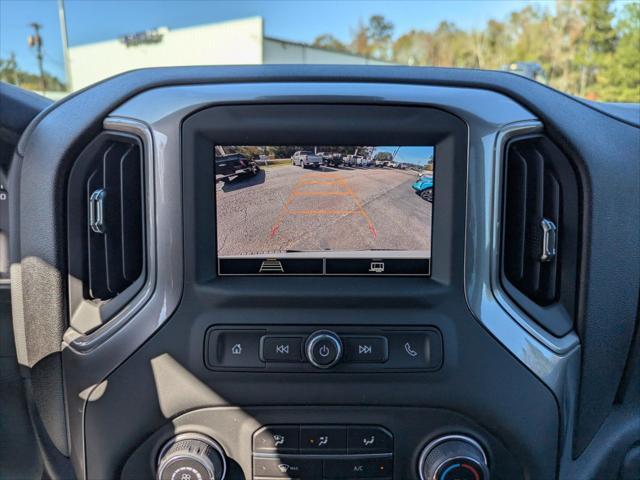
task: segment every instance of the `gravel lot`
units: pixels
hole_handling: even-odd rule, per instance
[[[430,232],[432,205],[416,195],[411,187],[417,178],[415,172],[373,168],[359,169],[323,167],[317,170],[286,165],[262,170],[256,177],[238,179],[229,183],[216,183],[219,255],[226,256],[249,254],[271,254],[288,251],[355,250],[420,250],[430,253],[431,241]]]

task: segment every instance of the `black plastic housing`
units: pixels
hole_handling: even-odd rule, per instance
[[[544,328],[556,336],[562,336],[571,331],[574,323],[580,246],[579,235],[580,204],[576,176],[568,158],[544,135],[534,135],[515,138],[507,144],[504,162],[504,178],[502,248],[502,284],[509,295]],[[557,227],[557,253],[549,262],[541,261],[542,243],[542,232],[540,224],[543,218],[552,221]]]
[[[68,231],[69,257],[69,292],[70,326],[82,333],[88,333],[106,322],[138,292],[144,281],[144,184],[143,145],[136,136],[104,132],[97,136],[80,155],[70,173],[68,185]],[[103,231],[98,231],[90,225],[90,202],[95,192],[103,192]]]

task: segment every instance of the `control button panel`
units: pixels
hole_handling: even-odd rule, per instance
[[[440,331],[432,327],[417,328],[340,327],[319,330],[306,326],[261,326],[246,328],[234,328],[214,327],[208,330],[205,341],[205,359],[207,367],[214,370],[234,370],[282,372],[379,372],[392,371],[397,372],[434,371],[441,367],[443,359],[443,343]]]
[[[268,425],[257,430],[253,436],[253,480],[290,479],[321,480],[367,479],[388,480],[393,479],[393,436],[386,428],[375,425]]]

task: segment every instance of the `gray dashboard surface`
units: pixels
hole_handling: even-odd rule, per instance
[[[578,455],[589,442],[611,409],[633,335],[640,278],[640,220],[625,213],[640,210],[636,180],[640,173],[638,130],[626,121],[620,121],[592,106],[526,79],[505,73],[448,69],[432,69],[393,67],[261,66],[257,67],[201,67],[142,70],[121,75],[59,102],[33,124],[21,140],[19,153],[28,159],[22,170],[22,188],[39,185],[20,197],[21,229],[19,243],[19,256],[44,259],[44,264],[29,264],[29,275],[21,286],[25,304],[45,295],[51,298],[65,298],[66,292],[58,273],[66,271],[66,254],[64,242],[64,196],[66,175],[78,152],[101,128],[103,118],[116,107],[139,92],[159,86],[199,83],[280,82],[292,81],[397,83],[482,88],[502,93],[520,102],[544,122],[547,134],[570,156],[583,185],[584,209],[581,213],[585,234],[582,240],[583,254],[578,332],[582,342],[582,372],[575,451]],[[66,323],[64,308],[48,313],[47,323],[41,326],[40,339],[30,350],[29,364],[34,365],[57,349]],[[41,309],[25,310],[25,324],[42,316]],[[620,284],[624,284],[630,295],[618,296]],[[612,353],[610,345],[618,347]]]

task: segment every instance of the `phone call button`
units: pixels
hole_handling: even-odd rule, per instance
[[[391,332],[387,335],[389,341],[389,359],[385,367],[395,369],[434,369],[439,368],[442,362],[442,342],[439,333],[435,330],[423,331]]]

